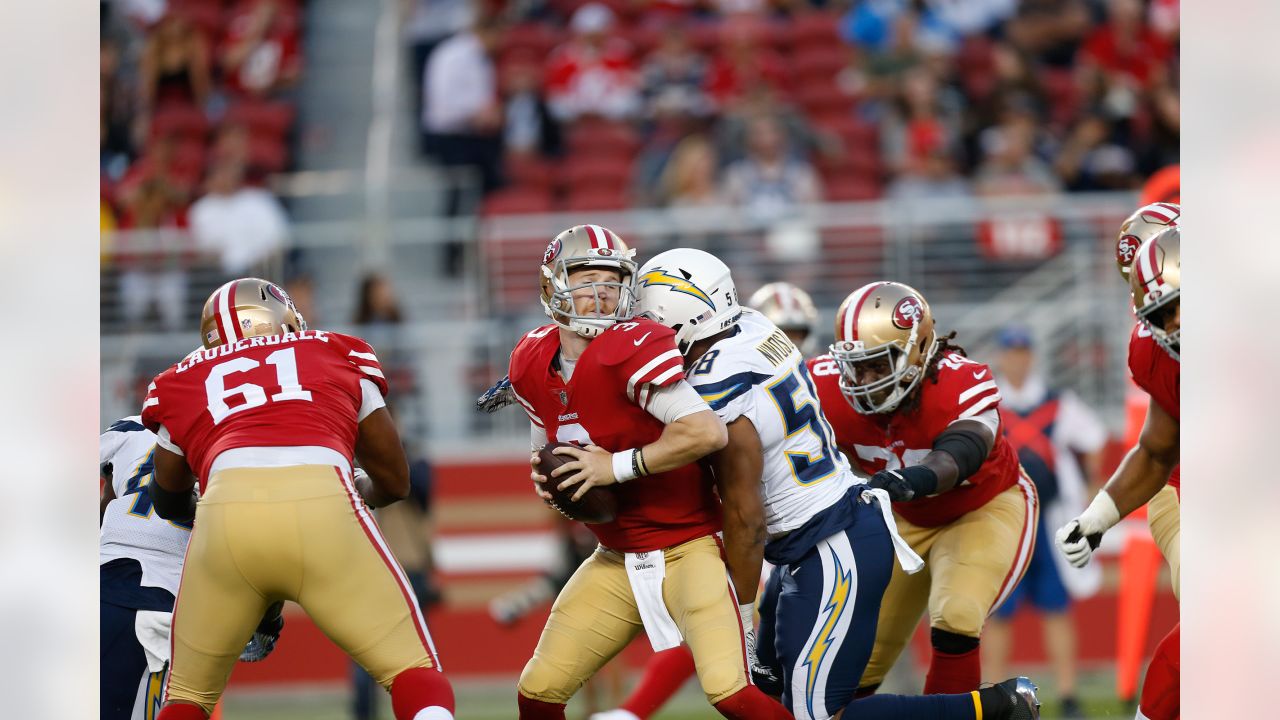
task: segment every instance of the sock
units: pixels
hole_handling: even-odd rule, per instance
[[[1148,668],[1141,692],[1140,711],[1144,717],[1154,720],[1174,720],[1180,716],[1180,623],[1159,643]]]
[[[179,702],[164,706],[156,717],[156,720],[206,720],[207,716],[202,708],[196,705]]]
[[[949,653],[934,649],[924,688],[924,694],[954,694],[968,692],[979,686],[981,679],[981,670],[979,649],[975,648],[969,651],[957,654]]]
[[[411,668],[398,674],[392,681],[391,690],[393,713],[396,720],[451,720],[455,705],[453,690],[449,682],[442,672],[434,668]],[[436,713],[434,718],[430,715],[420,716],[420,712],[429,708],[440,708],[448,712],[447,716]]]
[[[999,688],[993,686],[979,689],[977,692],[983,709],[984,718],[998,718],[1013,710],[1013,705],[1009,698],[1008,693]]]
[[[565,703],[552,703],[525,697],[523,694],[518,693],[519,720],[565,720]]]
[[[654,654],[646,664],[642,677],[620,708],[628,711],[642,719],[647,718],[665,704],[696,671],[694,660],[691,652],[685,644]]]
[[[930,695],[921,696],[879,695],[854,700],[846,707],[842,717],[848,720],[977,720],[974,693],[960,694]],[[983,720],[993,720],[1002,716],[988,714],[984,704]]]
[[[731,720],[794,720],[793,716],[779,703],[766,695],[755,685],[748,686],[719,702],[714,707],[722,716]]]

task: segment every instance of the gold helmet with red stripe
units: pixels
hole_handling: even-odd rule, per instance
[[[795,285],[785,282],[773,282],[765,285],[754,293],[747,304],[761,313],[784,332],[801,336],[797,344],[804,355],[812,355],[816,349],[817,337],[818,313],[814,304],[807,292]]]
[[[863,286],[847,297],[836,312],[835,341],[829,349],[840,368],[840,389],[856,411],[865,415],[893,412],[919,383],[938,348],[938,338],[931,310],[921,294],[906,284],[880,281]]]
[[[1148,327],[1158,344],[1175,359],[1180,359],[1180,228],[1173,227],[1143,242],[1137,251],[1130,275],[1131,289],[1135,314]]]
[[[1178,227],[1180,220],[1180,204],[1165,202],[1156,202],[1141,207],[1132,214],[1122,223],[1117,238],[1115,252],[1117,267],[1127,282],[1130,277],[1130,268],[1140,245],[1148,239],[1172,227]]]
[[[257,278],[241,278],[227,283],[215,290],[205,303],[202,309],[200,331],[204,348],[211,348],[249,337],[278,335],[287,332],[301,332],[307,329],[305,320],[285,291],[276,284]]]
[[[540,270],[541,302],[546,313],[556,324],[587,338],[593,338],[615,323],[631,318],[635,294],[634,286],[637,264],[634,259],[635,251],[631,249],[612,231],[599,225],[585,224],[571,227],[558,234],[546,248]],[[571,286],[569,277],[572,272],[587,268],[604,268],[616,270],[621,278],[618,282],[591,282]],[[617,307],[607,315],[599,311],[601,301],[599,292],[605,288],[616,288],[618,294]],[[574,294],[594,293],[596,311],[580,315],[574,305]]]

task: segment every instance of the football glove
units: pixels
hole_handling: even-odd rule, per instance
[[[903,502],[926,496],[936,491],[938,482],[936,473],[931,469],[922,465],[916,465],[893,470],[885,470],[875,473],[867,483],[872,489],[885,489],[893,502]]]
[[[1083,513],[1059,529],[1055,535],[1056,544],[1073,567],[1081,568],[1088,564],[1093,551],[1099,546],[1103,533],[1117,523],[1120,517],[1114,501],[1106,491],[1102,489]]]
[[[753,684],[760,686],[763,691],[772,696],[781,696],[783,689],[781,681],[774,670],[760,661],[757,652],[757,642],[754,624],[754,603],[739,604],[740,617],[745,633],[746,654]]]
[[[263,618],[239,657],[240,662],[257,662],[266,658],[274,649],[284,625],[282,613],[283,601],[275,603],[269,607]]]
[[[490,388],[475,401],[476,410],[488,413],[492,413],[515,402],[515,395],[508,375],[504,377]]]

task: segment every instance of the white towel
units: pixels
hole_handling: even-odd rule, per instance
[[[149,672],[160,672],[170,658],[170,640],[172,613],[168,612],[138,610],[136,614],[135,625],[135,633],[145,653]]]
[[[882,489],[867,488],[862,488],[861,499],[869,504],[874,500],[878,506],[891,536],[896,556],[904,571],[909,574],[913,574],[924,568],[924,562],[898,533],[896,522],[891,509],[891,501],[887,492]]]
[[[625,553],[624,560],[628,577],[646,633],[655,652],[675,647],[682,643],[683,638],[663,600],[662,588],[665,576],[665,556],[662,550],[649,552]]]

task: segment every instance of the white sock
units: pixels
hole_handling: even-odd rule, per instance
[[[439,706],[431,706],[418,711],[415,715],[413,720],[454,720],[454,715],[444,708]]]

